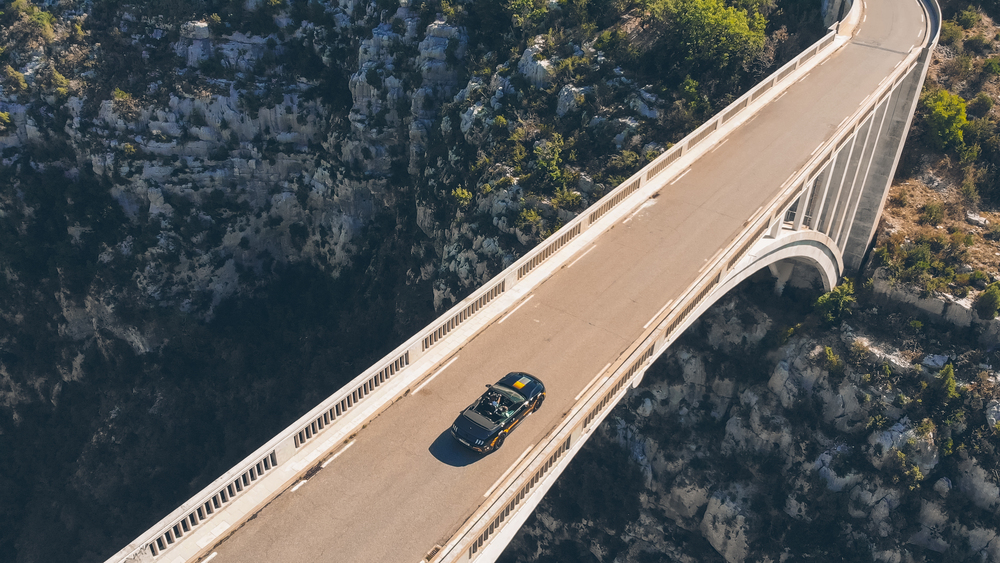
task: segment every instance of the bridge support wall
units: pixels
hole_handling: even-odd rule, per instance
[[[887,101],[878,137],[875,142],[877,146],[867,172],[864,176],[860,197],[849,228],[849,235],[841,242],[844,253],[845,268],[849,271],[859,270],[876,231],[878,220],[881,216],[918,100],[920,90],[926,75],[932,48],[924,47],[916,63],[891,91],[891,98]]]

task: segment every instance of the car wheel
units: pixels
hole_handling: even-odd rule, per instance
[[[539,410],[544,400],[545,396],[544,394],[538,397],[535,402],[533,409],[533,411],[535,411]]]
[[[501,433],[496,439],[493,446],[492,451],[496,451],[500,449],[500,448],[503,444],[505,439],[505,434]]]

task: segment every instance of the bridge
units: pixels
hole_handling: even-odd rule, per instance
[[[646,367],[716,300],[749,276],[767,266],[775,276],[778,289],[792,279],[817,279],[829,290],[843,273],[858,270],[871,243],[938,35],[941,15],[935,0],[830,1],[841,17],[830,33],[581,214],[547,240],[308,413],[110,558],[109,563],[148,561],[284,562],[327,561],[494,561],[589,436],[630,387],[638,386]],[[537,374],[547,385],[547,399],[494,454],[480,457],[459,447],[447,432],[457,413],[508,370]]]

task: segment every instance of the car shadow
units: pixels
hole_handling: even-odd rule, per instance
[[[474,452],[463,446],[456,440],[451,435],[450,431],[444,430],[431,445],[428,450],[438,461],[454,467],[463,467],[479,461],[484,455]]]

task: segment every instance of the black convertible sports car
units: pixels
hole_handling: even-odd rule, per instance
[[[526,416],[540,407],[545,397],[545,388],[541,381],[529,374],[518,372],[511,372],[494,385],[487,385],[488,389],[483,395],[461,413],[451,427],[451,433],[458,441],[475,451],[482,453],[495,451],[501,447],[505,438]]]

